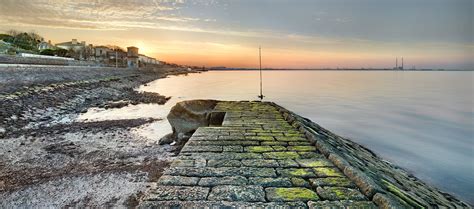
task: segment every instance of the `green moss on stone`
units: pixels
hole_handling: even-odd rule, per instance
[[[290,174],[294,176],[305,176],[310,175],[310,172],[306,171],[308,170],[302,169],[295,169],[291,171]]]
[[[246,151],[250,152],[261,153],[265,152],[269,152],[273,151],[273,148],[270,146],[250,146],[245,148],[246,150]]]
[[[366,197],[356,189],[347,188],[343,187],[317,187],[317,192],[322,198],[333,201],[342,200],[355,200],[353,201],[362,200],[366,200]]]
[[[322,177],[344,177],[344,176],[340,171],[335,168],[327,167],[320,167],[316,168],[313,168],[313,169],[317,176]]]
[[[286,151],[286,147],[282,146],[272,146],[275,151]]]
[[[337,198],[340,199],[348,199],[346,193],[339,189],[334,189],[333,191]]]
[[[304,135],[300,133],[285,133],[285,136],[292,137],[304,137]]]
[[[311,169],[299,168],[283,168],[281,169],[277,169],[277,173],[281,176],[290,177],[295,177],[308,178],[312,178],[317,176],[312,172],[312,170]]]
[[[382,180],[382,181],[389,191],[403,200],[412,206],[413,206],[416,208],[426,208],[421,205],[415,200],[408,195],[397,187],[389,182],[385,180]]]
[[[248,140],[265,141],[272,141],[274,140],[273,136],[247,136],[245,138]]]
[[[315,200],[319,200],[319,199],[318,195],[314,192],[308,189],[304,188],[274,188],[274,191],[270,192],[270,193],[275,196],[273,197],[268,198],[273,200],[288,201],[302,201]]]
[[[300,137],[291,137],[281,136],[277,136],[276,139],[278,141],[285,141],[289,142],[296,141],[308,141],[304,138]]]
[[[262,144],[260,145],[275,145],[279,146],[283,145],[287,145],[287,144],[286,142],[272,141],[265,141],[260,143]]]
[[[324,158],[324,156],[315,152],[298,152],[298,153],[301,157],[302,158],[308,159],[311,158]]]
[[[288,150],[301,152],[316,151],[316,148],[312,146],[290,146],[289,145]]]
[[[348,187],[352,187],[356,186],[347,178],[337,177],[328,177],[324,178],[310,179],[311,184],[315,187],[322,186],[331,186]]]
[[[265,133],[270,132],[268,130],[258,129],[249,129],[251,130],[247,130],[247,132],[252,133]]]
[[[289,142],[288,144],[292,146],[308,146],[312,145],[308,142],[298,141],[296,142]]]
[[[296,159],[300,157],[296,152],[270,152],[268,153],[263,153],[264,158],[275,159]]]
[[[312,158],[314,159],[298,159],[297,162],[303,167],[320,167],[331,166],[332,164],[328,161],[324,159],[316,159]]]
[[[278,160],[280,167],[286,168],[287,167],[299,167],[298,163],[296,161],[289,159],[285,159],[287,160]]]
[[[290,179],[292,184],[294,185],[292,186],[301,187],[308,187],[310,186],[308,182],[302,178],[292,178]]]

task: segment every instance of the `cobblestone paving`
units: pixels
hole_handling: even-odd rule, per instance
[[[165,172],[163,176],[158,180],[158,186],[151,191],[144,199],[141,206],[180,207],[209,207],[213,208],[226,207],[247,207],[272,208],[276,207],[309,208],[376,208],[374,204],[368,200],[348,178],[310,144],[303,134],[289,124],[282,116],[275,107],[265,103],[255,102],[221,102],[214,108],[215,112],[226,112],[222,126],[214,127],[202,127],[197,130],[183,148],[179,156]]]

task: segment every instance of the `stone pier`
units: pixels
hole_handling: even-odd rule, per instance
[[[222,124],[218,126],[199,127],[182,149],[178,157],[159,179],[155,188],[150,189],[141,202],[140,207],[176,208],[220,208],[224,207],[237,208],[247,207],[256,208],[383,208],[397,207],[410,208],[434,206],[430,202],[401,189],[393,184],[387,183],[393,187],[381,185],[371,176],[367,175],[352,163],[353,158],[338,155],[338,141],[328,141],[329,135],[305,125],[305,119],[295,117],[294,114],[272,103],[250,102],[219,102],[211,112],[225,114]],[[447,206],[464,206],[461,202],[450,202],[449,198],[445,198]],[[444,198],[441,193],[438,198]],[[432,201],[436,204],[441,202]]]

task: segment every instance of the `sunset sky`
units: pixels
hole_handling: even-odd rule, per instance
[[[97,45],[112,44],[124,47],[133,45],[140,48],[140,52],[164,61],[203,66],[254,67],[258,66],[258,45],[263,47],[263,67],[284,68],[300,68],[349,67],[353,68],[368,67],[394,67],[396,56],[405,58],[405,67],[429,68],[472,69],[474,64],[473,0],[467,0],[126,0],[76,0],[72,1],[56,0],[0,0],[0,33],[11,29],[36,32],[55,43],[69,41],[73,38]]]

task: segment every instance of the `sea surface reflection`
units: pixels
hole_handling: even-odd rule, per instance
[[[264,100],[273,101],[307,118],[340,135],[345,136],[369,148],[383,157],[412,172],[418,177],[446,191],[456,195],[472,204],[474,200],[472,193],[474,186],[474,139],[473,122],[474,118],[473,103],[473,72],[420,72],[370,71],[264,71]],[[141,91],[157,92],[173,98],[164,107],[166,111],[178,101],[193,99],[248,100],[256,100],[259,92],[258,71],[211,71],[205,73],[171,77],[154,81],[145,86],[139,87]],[[163,121],[161,126],[169,126]]]

